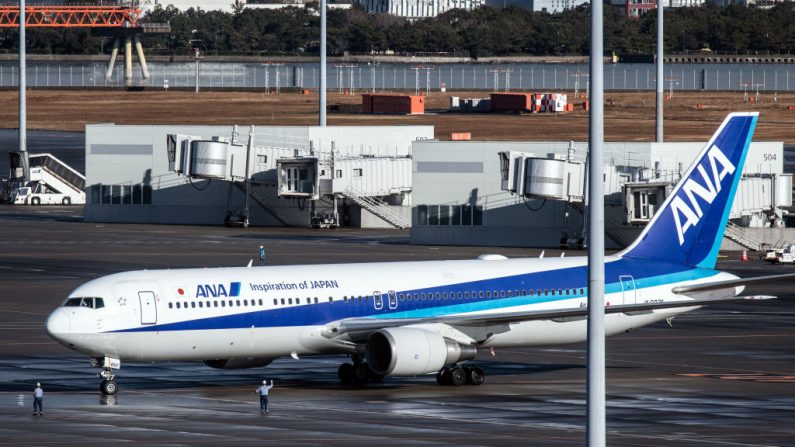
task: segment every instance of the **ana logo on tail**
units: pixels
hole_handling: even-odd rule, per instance
[[[703,163],[696,166],[705,184],[700,184],[692,178],[688,178],[671,203],[671,209],[677,230],[679,245],[684,245],[684,236],[688,229],[697,225],[703,215],[702,209],[698,202],[697,197],[703,200],[708,205],[712,203],[722,188],[720,183],[726,176],[734,173],[736,168],[720,149],[715,145],[708,151],[706,159],[709,163],[709,174]]]

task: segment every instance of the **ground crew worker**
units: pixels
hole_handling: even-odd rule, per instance
[[[262,385],[254,391],[260,396],[260,400],[261,414],[269,413],[269,396],[268,398],[269,390],[274,386],[274,382],[275,381],[271,380],[269,385],[267,380],[263,380]]]
[[[40,383],[37,383],[33,393],[34,401],[34,409],[33,416],[39,415],[43,415],[43,391]]]

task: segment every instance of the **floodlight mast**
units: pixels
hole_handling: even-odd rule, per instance
[[[30,179],[30,175],[28,157],[26,135],[26,41],[25,43],[26,9],[25,0],[20,0],[19,5],[19,112],[18,147],[22,169],[23,181],[22,186],[26,185]]]
[[[664,53],[663,26],[663,0],[657,0],[657,30],[656,43],[657,51],[655,65],[656,63],[656,106],[655,129],[656,127],[655,138],[655,142],[663,142],[663,117],[664,107],[663,92],[664,88],[663,81],[663,57]]]
[[[326,38],[326,20],[327,0],[321,0],[320,7],[320,87],[319,98],[319,127],[326,127],[326,104],[327,100],[326,93],[326,84],[327,80],[326,65],[326,51],[327,47]]]
[[[588,447],[604,447],[606,443],[605,380],[605,352],[604,303],[605,280],[604,267],[604,206],[603,179],[604,105],[603,80],[604,73],[603,42],[603,11],[602,0],[591,0],[591,28],[590,79],[592,83],[589,94],[590,108],[589,122],[588,223],[588,305],[587,338],[588,347],[587,360],[587,421],[586,434]]]

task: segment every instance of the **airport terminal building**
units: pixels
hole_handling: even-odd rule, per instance
[[[263,126],[252,130],[227,126],[126,126],[99,124],[86,127],[86,221],[218,225],[240,222],[260,226],[411,228],[410,241],[416,244],[551,247],[583,245],[584,237],[586,143],[578,142],[436,141],[433,126]],[[616,249],[632,241],[697,155],[704,143],[632,143],[605,143],[604,169],[607,246]],[[753,142],[732,213],[727,234],[749,246],[794,238],[784,224],[792,202],[792,174],[784,172],[784,150],[781,142]]]

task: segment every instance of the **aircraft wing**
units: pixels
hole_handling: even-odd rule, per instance
[[[365,333],[387,328],[418,324],[442,323],[454,326],[477,327],[494,326],[526,321],[539,320],[557,320],[562,321],[584,319],[587,315],[587,307],[567,308],[527,311],[520,311],[482,314],[464,314],[422,318],[395,318],[391,319],[375,318],[353,318],[340,321],[336,327],[327,328],[326,333],[335,336],[351,333]],[[685,307],[694,307],[736,301],[769,299],[776,298],[771,296],[733,296],[721,298],[687,299],[667,302],[620,305],[612,305],[605,308],[605,314],[623,313],[628,314],[638,314],[647,313],[660,309],[667,309]]]
[[[673,287],[672,292],[676,294],[683,294],[706,291],[717,290],[759,283],[764,283],[778,281],[790,278],[795,278],[795,273],[789,273],[785,274],[771,275],[748,278],[740,278],[732,280],[728,280],[682,286]]]

